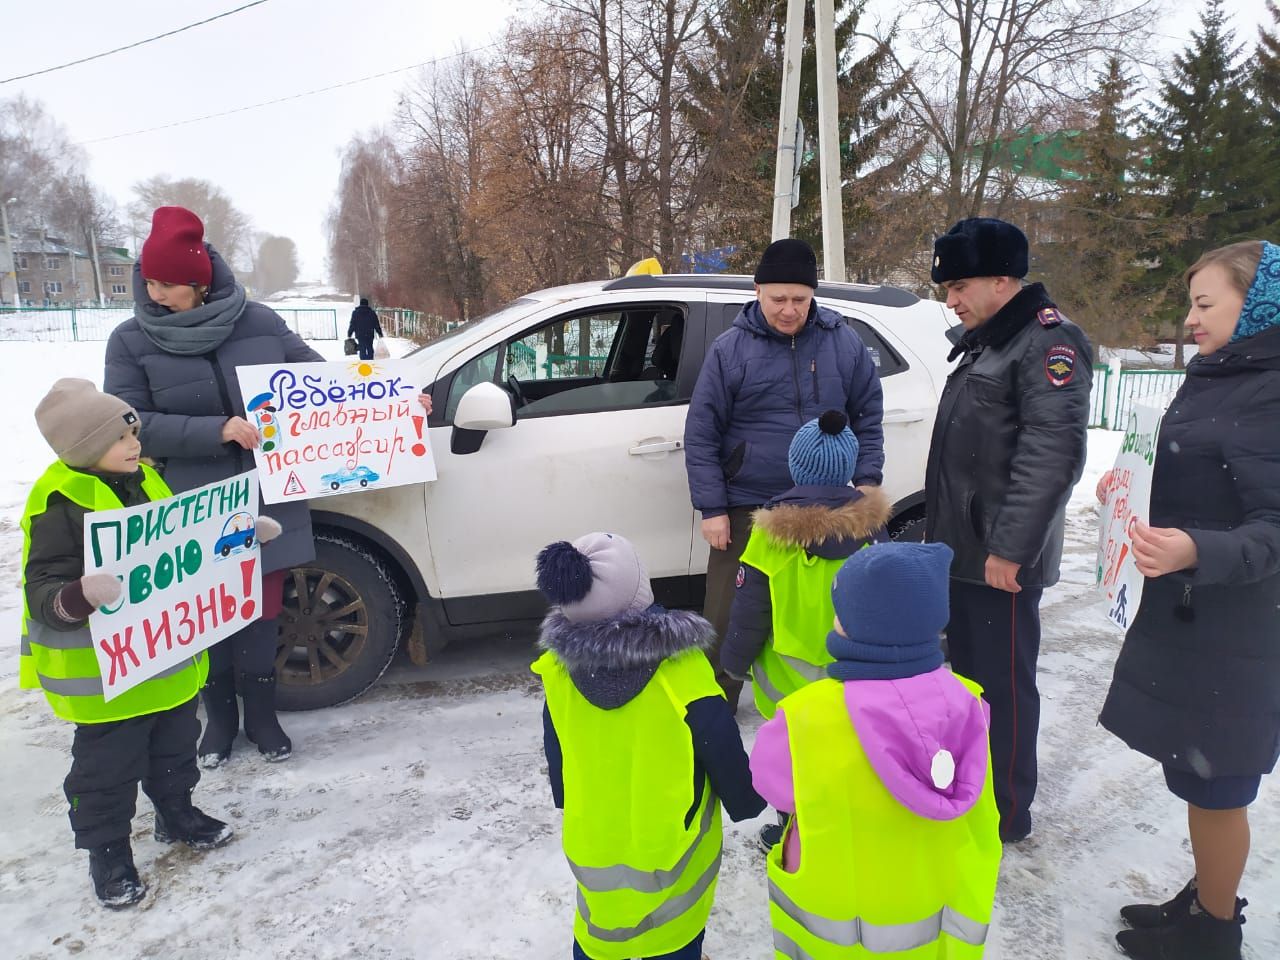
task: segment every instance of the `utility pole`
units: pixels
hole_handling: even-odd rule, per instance
[[[793,205],[793,178],[799,167],[801,145],[798,141],[798,105],[803,44],[804,13],[807,0],[787,0],[787,17],[784,37],[782,77],[773,205],[772,236],[773,241],[790,236],[791,227],[790,214]]]
[[[96,238],[96,233],[91,226],[89,233],[91,259],[94,273],[95,287],[99,307],[105,307],[104,289],[101,274],[101,269]]]
[[[834,0],[814,0],[819,124],[819,149],[824,277],[826,281],[843,282],[845,278],[844,236],[842,210],[835,33]],[[783,55],[783,74],[779,114],[778,148],[776,158],[772,240],[790,236],[790,211],[792,204],[792,179],[799,165],[801,146],[796,139],[800,72],[806,0],[788,0]]]
[[[16,308],[21,306],[18,282],[16,272],[16,261],[13,250],[9,229],[7,210],[9,204],[16,202],[16,198],[0,199],[0,232],[4,238],[7,257],[6,275],[12,278],[13,286],[13,304]],[[0,289],[0,303],[3,303],[3,291]]]
[[[823,232],[824,279],[829,282],[845,282],[845,256],[842,206],[837,81],[837,66],[834,31],[834,0],[815,0],[816,44],[816,60],[818,80],[819,146],[820,155],[821,209]]]

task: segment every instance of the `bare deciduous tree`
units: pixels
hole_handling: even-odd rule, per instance
[[[249,269],[252,255],[251,219],[238,209],[223,190],[208,181],[195,178],[173,179],[159,174],[134,185],[135,200],[128,209],[134,236],[140,239],[148,236],[153,211],[159,206],[181,206],[193,211],[204,223],[206,241],[216,249],[234,270],[245,272]]]
[[[899,72],[906,81],[908,116],[928,136],[940,162],[936,186],[945,200],[945,222],[999,208],[1012,200],[1020,176],[1001,164],[1001,152],[1018,133],[1055,129],[1067,105],[1084,103],[1092,78],[1110,55],[1126,56],[1144,46],[1159,8],[1156,0],[982,0],[910,0],[895,24],[899,39],[892,47]]]

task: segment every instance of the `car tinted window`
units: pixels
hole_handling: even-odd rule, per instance
[[[623,409],[688,400],[676,382],[683,352],[686,312],[681,306],[668,303],[637,303],[560,317],[509,342],[500,382],[514,394],[519,418]]]
[[[908,367],[906,361],[865,321],[845,316],[845,321],[855,331],[866,346],[876,365],[878,374],[882,378],[905,371]]]
[[[498,356],[501,348],[499,345],[469,361],[453,375],[449,388],[444,417],[445,421],[451,423],[461,398],[467,390],[480,382],[494,382]]]

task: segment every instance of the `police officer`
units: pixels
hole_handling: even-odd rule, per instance
[[[1031,807],[1037,784],[1036,741],[1040,717],[1036,669],[1040,640],[1039,604],[1044,589],[1058,581],[1066,502],[1084,467],[1092,372],[1091,346],[1083,332],[1061,314],[1041,283],[1022,285],[1028,270],[1028,241],[1016,226],[993,218],[968,218],[935,240],[932,279],[947,289],[946,303],[964,327],[949,358],[960,361],[943,390],[934,428],[926,476],[927,540],[948,543],[955,555],[951,571],[951,618],[946,632],[954,671],[981,683],[991,710],[991,754],[1002,841],[1019,842],[1031,832]]]

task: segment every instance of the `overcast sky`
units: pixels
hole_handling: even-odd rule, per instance
[[[340,152],[352,135],[389,122],[398,93],[413,76],[413,70],[312,96],[169,129],[91,142],[349,81],[494,43],[517,4],[514,0],[269,0],[258,6],[167,39],[83,65],[0,86],[0,98],[23,93],[40,101],[88,151],[91,178],[124,206],[131,197],[131,184],[154,175],[204,178],[220,186],[261,231],[288,236],[298,244],[303,278],[321,278],[325,269],[324,219],[336,191]],[[230,10],[249,0],[113,0],[5,3],[0,51],[0,79],[91,55]],[[1160,30],[1170,51],[1183,46],[1201,3],[1174,0]],[[1231,0],[1238,39],[1253,44],[1256,23],[1265,21],[1265,0]],[[540,0],[526,0],[523,7],[536,11]]]

